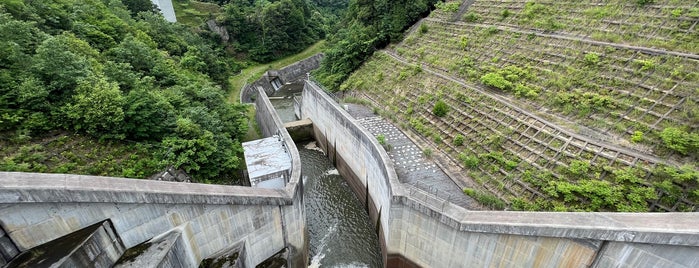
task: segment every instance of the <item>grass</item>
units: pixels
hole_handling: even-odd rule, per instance
[[[238,74],[230,78],[229,80],[231,87],[228,99],[230,103],[236,103],[240,102],[239,95],[240,97],[240,91],[245,84],[258,79],[263,75],[265,71],[272,69],[278,69],[314,55],[321,52],[325,46],[325,41],[321,40],[297,54],[286,57],[267,64],[255,64],[244,69]]]
[[[137,178],[146,178],[165,168],[168,164],[159,160],[168,150],[157,144],[136,143],[124,141],[100,141],[88,136],[61,131],[57,131],[26,140],[0,140],[0,170],[5,171],[55,173],[85,174],[92,175]]]
[[[173,7],[175,11],[178,22],[187,25],[196,27],[201,25],[207,20],[216,16],[221,13],[221,8],[216,4],[196,1],[186,0],[172,0]]]
[[[261,132],[260,128],[255,119],[256,110],[254,105],[247,105],[248,128],[248,129],[246,134],[241,141],[244,142],[255,140],[263,138]]]

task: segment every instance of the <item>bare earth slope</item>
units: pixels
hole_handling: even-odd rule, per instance
[[[403,129],[412,131],[432,141],[432,146],[450,156],[451,160],[462,166],[464,175],[481,187],[467,193],[498,196],[513,209],[527,210],[656,211],[697,211],[699,199],[697,159],[699,154],[699,3],[691,1],[659,0],[643,5],[638,1],[477,1],[447,3],[407,33],[403,42],[377,53],[341,87],[369,100]],[[436,116],[433,107],[444,102],[449,108],[445,116]]]

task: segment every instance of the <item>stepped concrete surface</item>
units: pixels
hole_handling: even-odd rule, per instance
[[[183,243],[181,230],[176,229],[153,238],[147,241],[128,249],[117,262],[114,266],[114,268],[132,267],[136,268],[145,267],[194,267],[198,264],[188,263],[188,258],[185,257],[187,254],[182,244]]]
[[[87,227],[31,249],[20,254],[4,267],[36,267],[40,266],[49,267],[112,267],[116,262],[125,250],[124,245],[114,232],[112,224],[108,221],[104,221]]]

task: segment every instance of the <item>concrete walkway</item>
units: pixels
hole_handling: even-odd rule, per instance
[[[425,157],[421,149],[408,138],[402,131],[386,120],[373,114],[368,108],[358,105],[348,104],[348,110],[351,115],[357,119],[358,123],[367,129],[375,136],[383,134],[385,138],[386,144],[390,145],[390,149],[386,151],[394,164],[398,178],[401,182],[431,193],[440,198],[448,200],[450,202],[471,210],[482,209],[481,205],[472,198],[464,194],[461,188],[449,178],[445,172],[431,159]]]

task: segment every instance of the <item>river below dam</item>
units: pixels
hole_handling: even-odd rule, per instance
[[[366,211],[343,177],[338,174],[337,170],[314,142],[303,144],[297,144],[301,156],[304,186],[304,195],[310,242],[310,267],[382,267],[381,255],[377,236]]]
[[[377,234],[363,205],[352,191],[345,179],[338,174],[337,170],[314,141],[297,144],[302,163],[302,170],[304,189],[304,196],[309,237],[310,251],[310,267],[382,267],[382,257]],[[295,120],[292,99],[281,99],[271,101],[284,123]]]

